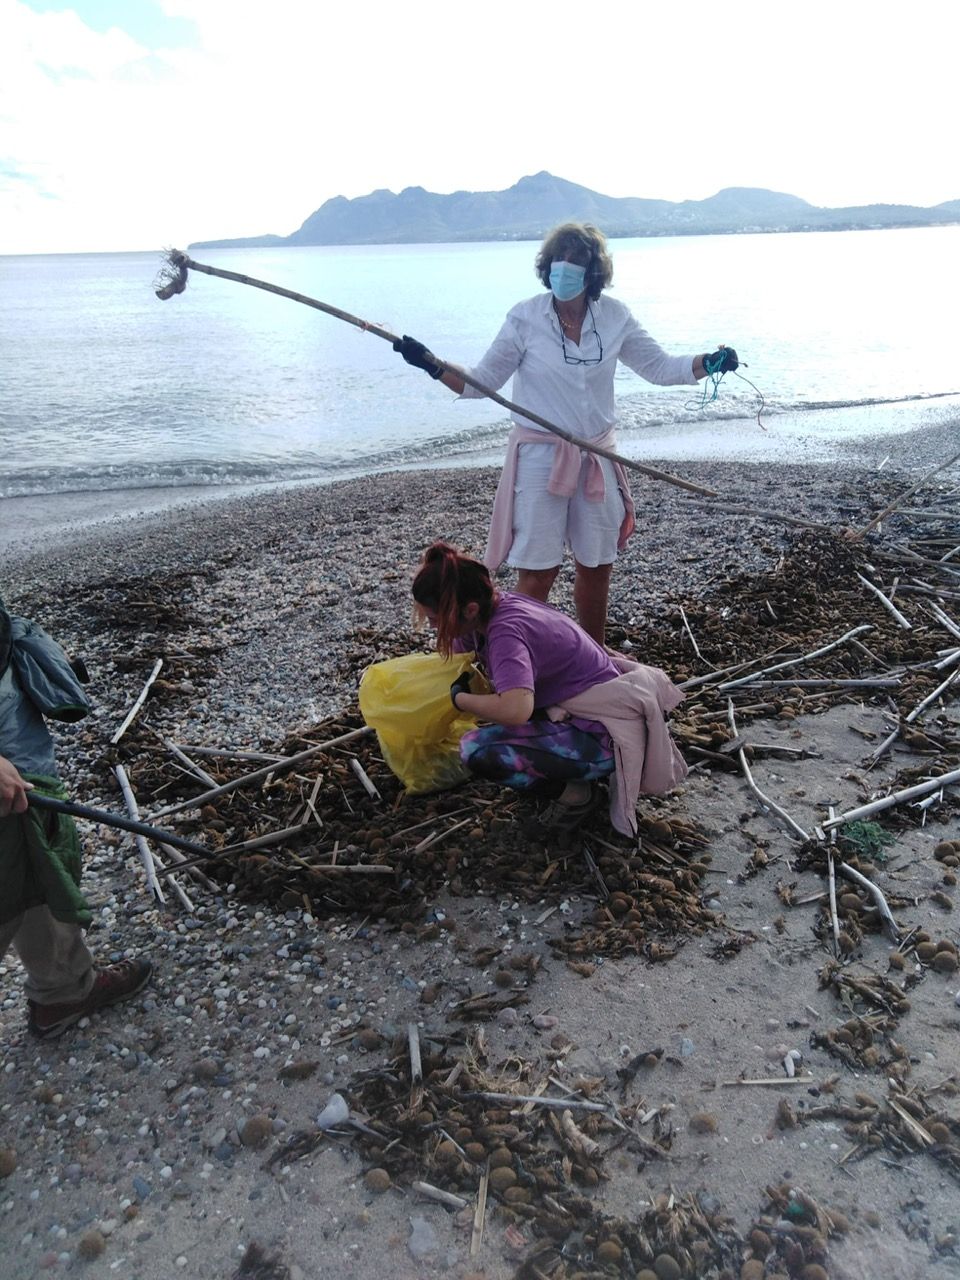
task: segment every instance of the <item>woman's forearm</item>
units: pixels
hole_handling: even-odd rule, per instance
[[[458,693],[456,697],[456,705],[458,709],[470,713],[478,718],[509,726],[525,723],[531,718],[534,708],[534,697],[532,691],[523,689],[513,689],[502,693],[484,694]]]
[[[453,367],[448,367],[443,372],[440,377],[439,381],[449,389],[458,395],[462,395],[466,385],[462,376]]]

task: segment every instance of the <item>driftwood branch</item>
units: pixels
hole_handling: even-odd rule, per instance
[[[381,801],[382,797],[378,789],[364,769],[356,757],[351,757],[349,761],[349,765],[370,798],[376,801]]]
[[[176,759],[196,777],[208,787],[213,788],[219,785],[215,779],[198,765],[175,744],[161,736],[161,740],[165,746]]]
[[[477,1199],[469,1251],[472,1258],[478,1254],[482,1243],[485,1221],[490,1169],[488,1160],[486,1166],[480,1176]]]
[[[527,1104],[555,1109],[576,1109],[603,1113],[610,1111],[610,1105],[568,1098],[558,1099],[552,1097],[481,1091],[469,1096],[476,1096],[488,1101],[505,1103],[515,1106]]]
[[[212,789],[192,799],[180,802],[157,811],[153,816],[155,818],[199,807],[221,796],[271,775],[276,776],[295,768],[304,761],[316,755],[372,732],[368,726],[364,726],[289,757],[284,758],[218,787]]]
[[[784,810],[762,792],[753,778],[744,749],[741,747],[737,753],[747,784],[764,806],[781,818],[802,840],[806,841],[809,837],[807,832]],[[738,736],[732,699],[728,698],[728,721],[735,738]]]
[[[893,942],[899,944],[901,937],[901,932],[879,887],[858,871],[845,863],[840,863],[839,872],[848,879],[864,888],[873,897],[884,923],[886,931]]]
[[[301,294],[252,277],[197,262],[179,250],[172,250],[168,256],[169,267],[177,275],[170,283],[155,292],[163,301],[182,291],[186,284],[187,272],[191,270],[264,290],[314,308],[393,344],[399,341],[398,335],[338,308]],[[638,462],[574,435],[539,415],[512,402],[478,381],[460,367],[450,364],[434,355],[437,364],[445,372],[453,373],[487,398],[505,408],[512,414],[525,418],[579,448],[606,458],[638,473],[709,498],[718,496],[714,491]]]
[[[903,629],[912,630],[912,625],[885,594],[872,582],[857,571],[856,576],[863,585],[872,593]]]
[[[134,719],[148,696],[149,689],[158,676],[164,661],[158,657],[150,675],[144,685],[138,697],[120,726],[110,740],[110,745],[117,745]]]
[[[883,519],[897,509],[907,499],[920,489],[928,480],[960,459],[960,453],[957,453],[947,460],[928,471],[912,486],[886,507],[866,525],[855,533],[856,538],[861,539],[881,523]]]
[[[684,609],[682,605],[678,605],[681,617],[683,626],[690,640],[697,658],[702,662],[709,666],[713,667],[714,665],[704,658],[700,650],[696,639],[691,628]]]
[[[216,758],[233,759],[266,762],[278,762],[285,758],[279,755],[240,749],[224,748],[219,748],[190,744],[181,744],[181,749],[196,755]]]
[[[960,783],[960,768],[848,811],[824,823],[824,827],[828,829],[850,822],[861,820],[886,809],[927,794]]]
[[[760,670],[752,674],[718,685],[717,692],[723,692],[747,684],[751,683],[761,677],[766,676],[789,667],[811,661],[835,649],[855,637],[865,632],[873,629],[872,624],[860,624],[836,640],[824,646],[813,651]]]
[[[904,724],[912,724],[932,702],[936,700],[960,675],[960,669],[955,671],[938,686],[911,711],[895,728],[870,756],[871,764],[875,764],[888,749],[898,737]]]
[[[158,881],[152,853],[142,834],[135,834],[134,839],[145,871],[148,889],[157,901],[162,903],[166,900]],[[139,823],[139,813],[138,806],[125,770],[122,765],[115,765],[114,772],[123,795],[130,818]]]
[[[413,1181],[411,1185],[412,1189],[424,1197],[458,1210],[465,1208],[469,1202],[465,1199],[452,1193],[436,1187],[429,1183],[421,1181]]]

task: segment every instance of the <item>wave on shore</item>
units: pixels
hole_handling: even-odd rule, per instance
[[[201,456],[170,459],[150,458],[57,465],[35,465],[0,476],[0,498],[155,489],[237,487],[329,481],[394,469],[431,469],[456,465],[482,465],[498,461],[511,424],[505,419],[492,424],[477,424],[463,430],[419,438],[403,446],[361,453],[345,449],[341,456],[214,458]],[[674,445],[678,457],[711,456],[713,450],[704,447],[718,422],[727,430],[737,421],[756,429],[758,420],[777,419],[790,435],[814,436],[827,443],[877,432],[882,426],[874,414],[887,410],[910,410],[919,414],[916,427],[926,424],[921,405],[935,409],[958,398],[957,393],[918,394],[889,400],[872,399],[812,402],[763,402],[751,390],[724,390],[724,397],[702,410],[695,388],[685,401],[668,405],[642,394],[622,399],[618,427],[622,452],[642,456],[646,444],[654,446],[661,457],[669,456]],[[888,419],[897,432],[910,428],[896,412]]]

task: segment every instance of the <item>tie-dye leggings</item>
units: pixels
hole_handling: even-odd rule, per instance
[[[467,732],[460,741],[460,758],[472,774],[520,790],[537,790],[550,781],[594,780],[614,772],[614,758],[609,736],[600,723],[588,721],[555,723],[546,718],[535,718],[523,724],[510,726],[491,724]],[[583,723],[593,726],[591,730],[580,727]]]

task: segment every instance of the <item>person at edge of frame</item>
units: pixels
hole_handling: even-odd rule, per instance
[[[63,800],[67,794],[59,777],[53,741],[43,716],[70,722],[81,719],[92,710],[78,677],[87,678],[81,663],[71,664],[61,648],[36,624],[9,614],[0,599],[0,960],[12,945],[25,969],[29,1033],[41,1039],[52,1038],[100,1008],[131,998],[148,983],[153,968],[147,959],[135,958],[97,969],[82,932],[92,919],[89,907],[80,890],[81,850],[76,826],[69,816],[29,805],[32,790]]]

